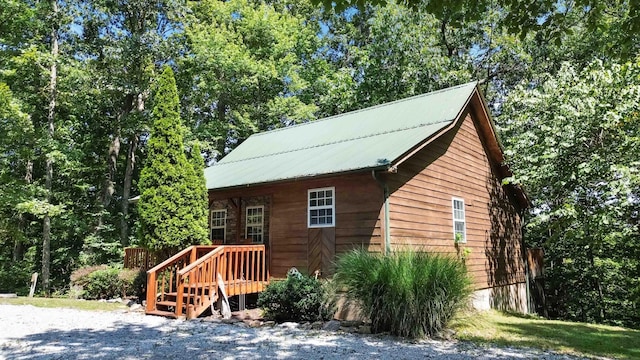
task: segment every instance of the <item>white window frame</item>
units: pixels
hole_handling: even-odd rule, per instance
[[[226,234],[227,214],[227,210],[225,209],[214,209],[210,210],[210,223],[209,234],[210,240],[223,240],[223,242],[226,242]],[[214,239],[212,233],[213,233],[213,229],[223,229],[223,238],[221,239]],[[222,218],[223,222],[223,226],[218,224],[214,225],[214,220],[220,220],[220,218],[216,218],[214,217],[214,213],[223,213],[224,215]]]
[[[259,206],[247,206],[245,210],[245,238],[249,239],[250,235],[249,232],[249,228],[260,228],[260,241],[256,241],[253,237],[253,235],[259,235],[257,234],[251,234],[251,238],[253,243],[264,243],[264,205]],[[255,223],[249,224],[249,217],[250,219],[249,210],[260,209],[260,224]],[[250,216],[255,216],[254,214]]]
[[[452,208],[453,230],[453,238],[455,243],[467,243],[466,224],[466,218],[465,203],[463,198],[452,197]],[[462,224],[462,232],[456,231],[456,224]],[[456,203],[461,204],[461,209],[456,209]],[[462,234],[462,237],[459,241],[457,238],[457,234]],[[460,215],[460,211],[462,216],[457,216],[456,217],[456,212]]]
[[[307,198],[307,216],[308,228],[335,227],[336,219],[335,205],[336,201],[336,196],[335,187],[325,187],[323,188],[308,189]],[[322,224],[312,224],[312,217],[311,213],[315,210],[331,210],[331,222]],[[322,192],[331,191],[332,196],[330,197],[323,196],[322,198],[325,203],[327,199],[331,199],[331,204],[326,206],[326,203],[322,205],[312,205],[312,200],[317,200],[317,198],[312,199],[312,194],[315,193]]]

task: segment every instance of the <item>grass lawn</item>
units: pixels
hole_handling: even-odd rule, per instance
[[[111,303],[96,301],[80,300],[65,298],[43,298],[35,297],[31,298],[27,297],[18,297],[16,298],[0,298],[0,304],[15,305],[30,305],[39,307],[56,308],[70,308],[82,310],[90,310],[109,311],[125,309],[128,307],[121,303]]]
[[[547,349],[570,354],[582,355],[591,357],[602,356],[620,359],[640,359],[640,330],[635,330],[619,327],[542,319],[537,317],[517,314],[509,314],[493,311],[469,313],[461,316],[452,322],[452,326],[457,332],[457,337],[462,340],[484,343],[492,343],[502,345],[529,347]]]

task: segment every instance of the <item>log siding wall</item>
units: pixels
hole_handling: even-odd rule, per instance
[[[266,185],[259,185],[239,189],[213,190],[209,192],[210,203],[219,206],[228,199],[268,197],[270,201],[270,215],[264,219],[268,223],[268,248],[271,275],[275,277],[284,277],[289,268],[295,267],[304,272],[311,273],[316,270],[322,270],[325,275],[330,272],[330,261],[325,260],[321,269],[316,269],[317,263],[309,260],[309,238],[314,239],[321,235],[325,237],[329,236],[334,239],[334,253],[339,254],[355,247],[361,247],[378,252],[382,251],[381,211],[383,202],[383,190],[369,173],[360,173]],[[335,198],[336,222],[334,228],[319,228],[309,229],[307,223],[307,199],[308,189],[335,187]],[[325,234],[317,234],[324,229]],[[240,228],[244,229],[244,222]]]
[[[449,253],[460,255],[465,247],[472,250],[465,262],[473,276],[477,289],[524,282],[524,270],[521,252],[521,220],[510,196],[505,190],[491,165],[472,116],[468,113],[457,125],[400,165],[396,174],[387,174],[385,178],[390,188],[390,233],[392,250],[400,250],[410,248]],[[467,243],[456,246],[454,242],[452,204],[452,197],[464,199],[465,205],[466,235]]]
[[[473,112],[465,115],[457,125],[398,166],[397,173],[379,174],[390,190],[390,234],[392,250],[421,249],[459,255],[464,247],[472,251],[466,261],[478,290],[524,282],[524,269],[521,252],[521,220],[515,207],[516,202],[501,184],[497,171],[489,159],[473,116],[479,112]],[[363,172],[222,190],[209,191],[210,204],[220,206],[230,199],[269,199],[269,211],[265,218],[265,235],[271,275],[283,278],[290,267],[312,274],[318,267],[327,276],[331,271],[326,259],[318,260],[317,256],[337,255],[356,247],[362,247],[374,252],[382,252],[384,248],[384,207],[383,190],[370,172]],[[309,229],[307,225],[307,190],[335,186],[335,228]],[[453,236],[452,197],[462,198],[465,203],[466,243],[455,246]],[[228,216],[233,216],[233,206],[227,204]],[[233,220],[234,226],[244,231],[243,219],[240,226]],[[233,233],[234,229],[227,229],[227,240]]]

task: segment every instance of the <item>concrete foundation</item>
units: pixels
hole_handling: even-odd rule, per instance
[[[510,311],[523,313],[527,313],[527,300],[526,283],[518,283],[514,284],[478,290],[474,291],[471,300],[472,307],[477,310],[485,310],[494,309],[504,311]],[[368,321],[355,305],[347,303],[344,296],[340,296],[336,306],[338,307],[334,319],[345,320]]]
[[[518,283],[514,284],[477,290],[473,293],[472,300],[472,306],[478,310],[486,310],[493,309],[505,311],[511,311],[523,313],[527,313],[527,300],[526,283]]]

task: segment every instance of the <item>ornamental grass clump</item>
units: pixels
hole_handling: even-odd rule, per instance
[[[412,338],[435,335],[443,330],[457,311],[467,305],[472,290],[471,281],[464,264],[459,260],[449,256],[420,252],[397,252],[389,255],[373,254],[363,250],[354,250],[340,256],[337,261],[336,273],[334,279],[338,287],[344,289],[348,300],[360,306],[365,316],[370,319],[373,332],[388,332],[394,335]]]

